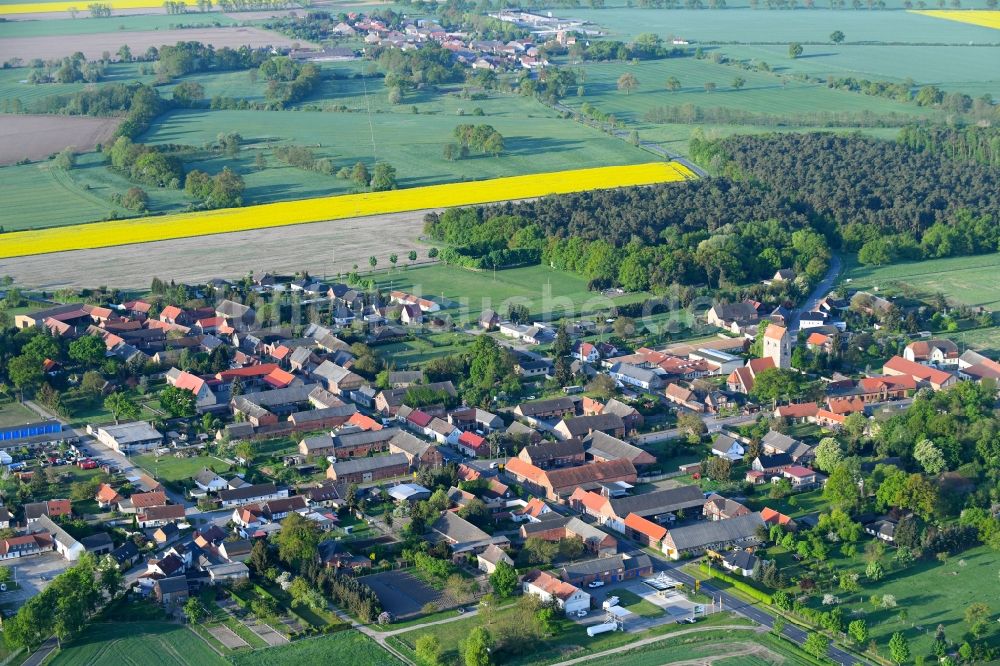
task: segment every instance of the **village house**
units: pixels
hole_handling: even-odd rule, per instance
[[[659,549],[663,539],[667,531],[665,527],[644,518],[634,513],[629,513],[626,517],[624,523],[624,532],[629,538],[638,542],[644,546]]]
[[[537,444],[523,447],[517,457],[527,463],[542,469],[547,469],[568,466],[585,464],[585,455],[583,444],[579,439],[572,438],[567,440],[549,441],[542,441]]]
[[[735,334],[743,334],[749,327],[757,324],[760,319],[760,314],[755,303],[751,301],[744,301],[739,303],[723,304],[716,304],[706,312],[706,322],[710,325],[725,329]]]
[[[254,485],[245,485],[238,488],[219,491],[219,498],[222,508],[229,508],[255,502],[259,502],[288,497],[288,488],[279,488],[273,483],[263,483]]]
[[[625,437],[625,427],[621,417],[615,414],[603,414],[573,417],[560,421],[553,429],[554,434],[561,439],[582,438],[596,432],[600,432],[616,438]]]
[[[514,563],[510,556],[501,548],[495,544],[491,544],[482,552],[477,555],[477,568],[490,576],[501,561],[512,567]]]
[[[393,453],[383,456],[353,458],[332,463],[327,470],[327,478],[334,481],[346,483],[363,483],[408,475],[410,468],[409,458],[404,453]]]
[[[622,459],[627,459],[636,467],[652,465],[657,462],[656,457],[646,451],[615,437],[598,430],[595,430],[583,438],[583,444],[586,455],[592,460],[598,462],[604,462]]]
[[[567,564],[560,569],[560,577],[565,581],[582,586],[598,580],[608,584],[643,578],[651,575],[653,571],[652,559],[647,555],[643,553],[635,555],[621,554]]]
[[[601,530],[573,516],[563,516],[550,511],[541,515],[537,520],[522,524],[520,528],[520,535],[523,539],[536,538],[551,542],[556,542],[568,538],[578,538],[582,540],[586,551],[600,557],[610,556],[617,552],[617,540]]]
[[[940,366],[946,366],[950,368],[958,367],[960,354],[958,346],[954,341],[947,339],[931,339],[929,340],[920,340],[909,343],[904,349],[903,358],[908,361],[927,365]]]
[[[674,560],[678,560],[683,556],[700,554],[707,549],[719,551],[736,546],[755,545],[759,543],[758,529],[765,525],[758,512],[720,521],[707,521],[682,527],[670,529],[664,538],[662,546],[664,554]]]
[[[641,389],[645,391],[654,391],[662,388],[664,381],[661,375],[652,369],[633,365],[626,363],[616,363],[609,369],[608,374],[620,384],[629,386]]]
[[[920,386],[928,386],[934,390],[941,390],[954,385],[958,380],[958,376],[949,372],[911,361],[899,356],[894,356],[883,364],[883,374],[895,376],[910,377]]]
[[[621,481],[632,484],[636,482],[636,470],[629,460],[618,460],[607,462],[596,462],[580,466],[546,470],[541,469],[518,458],[509,458],[504,472],[518,483],[522,484],[533,494],[542,496],[553,501],[559,501],[573,493],[579,487],[586,489],[597,488],[600,484]]]
[[[736,439],[732,434],[721,432],[714,437],[711,451],[713,455],[724,458],[734,462],[743,458],[746,452],[744,444]]]
[[[157,527],[172,522],[185,519],[185,507],[182,505],[161,505],[141,509],[136,511],[136,519],[139,527],[145,529],[151,527]]]
[[[561,419],[570,416],[574,416],[576,412],[576,404],[572,399],[565,397],[559,397],[550,399],[518,404],[513,411],[516,416],[531,420],[543,421]]]
[[[700,515],[706,499],[697,486],[680,486],[676,488],[655,491],[638,495],[614,498],[577,488],[570,497],[568,502],[571,507],[596,519],[600,523],[625,534],[625,518],[632,513],[658,523],[673,522],[678,514]]]
[[[762,372],[776,367],[772,358],[766,357],[764,358],[752,359],[748,361],[747,365],[731,372],[727,378],[726,383],[727,389],[731,392],[743,394],[749,394],[753,387],[755,377]]]
[[[505,536],[491,536],[482,530],[451,511],[445,511],[429,528],[428,538],[433,543],[442,542],[446,543],[453,558],[463,557],[468,554],[478,554],[485,551],[489,545],[496,545],[502,548],[508,547],[511,541]]]
[[[431,443],[421,440],[406,432],[400,431],[389,440],[389,453],[394,454],[401,454],[405,455],[411,468],[415,470],[426,468],[437,468],[443,466],[443,457],[438,447]]]
[[[558,579],[550,573],[536,570],[527,574],[522,581],[522,589],[524,594],[529,594],[537,597],[545,603],[555,603],[565,614],[570,615],[590,609],[591,599],[589,594],[576,586]]]
[[[725,520],[749,514],[750,510],[748,508],[736,501],[714,493],[707,498],[703,510],[703,514],[706,519],[714,521]]]

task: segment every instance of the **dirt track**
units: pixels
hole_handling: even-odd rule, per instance
[[[369,256],[377,256],[379,267],[388,266],[388,254],[397,253],[400,267],[408,263],[407,253],[416,249],[420,261],[426,262],[427,246],[417,242],[423,227],[423,218],[427,211],[407,212],[208,236],[0,260],[0,275],[12,275],[20,285],[48,290],[70,287],[93,287],[103,285],[125,288],[147,288],[153,276],[193,283],[216,277],[238,278],[250,271],[259,274],[269,271],[291,272],[304,269],[317,276],[349,272],[354,264],[367,271]]]
[[[5,114],[0,116],[0,164],[12,164],[24,158],[40,160],[69,146],[75,147],[79,151],[89,151],[98,143],[106,143],[121,120],[116,118],[98,118],[77,116],[39,115],[13,115]]]
[[[26,62],[38,57],[44,60],[66,57],[79,50],[90,60],[99,59],[104,51],[114,53],[126,43],[134,54],[144,53],[150,46],[159,47],[165,44],[174,44],[179,41],[197,41],[220,48],[225,46],[234,47],[245,45],[256,47],[264,46],[289,47],[294,43],[309,46],[308,42],[288,38],[277,33],[250,27],[221,27],[217,28],[198,28],[174,30],[160,30],[141,32],[113,32],[71,36],[20,37],[0,40],[0,61],[5,61],[18,56]]]

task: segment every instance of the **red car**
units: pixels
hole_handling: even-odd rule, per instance
[[[90,459],[80,461],[77,463],[80,468],[85,470],[94,469],[98,466],[96,462]]]

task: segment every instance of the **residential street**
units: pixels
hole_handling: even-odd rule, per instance
[[[820,281],[800,308],[794,312],[790,331],[795,332],[799,331],[799,324],[802,313],[811,311],[815,308],[822,298],[826,296],[835,284],[840,274],[842,267],[842,259],[837,255],[832,255],[830,265],[822,280]]]

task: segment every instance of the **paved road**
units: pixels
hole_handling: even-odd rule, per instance
[[[33,653],[22,663],[22,666],[40,666],[45,660],[58,646],[57,639],[53,636],[48,639]]]
[[[709,432],[716,432],[724,426],[733,425],[738,425],[751,422],[756,419],[756,414],[747,415],[741,414],[739,415],[719,418],[713,415],[705,415],[702,418]],[[679,429],[674,428],[651,433],[642,434],[632,438],[632,441],[638,445],[653,443],[676,438],[681,437]]]
[[[703,582],[700,587],[701,591],[717,599],[721,599],[723,609],[735,612],[769,629],[773,627],[774,617],[756,604],[750,604],[716,588],[709,583]],[[632,547],[632,553],[645,553],[651,557],[656,571],[666,571],[671,577],[693,588],[695,578],[680,569],[681,564],[640,549],[639,544],[618,533],[614,533],[616,538]],[[841,666],[851,666],[855,664],[868,664],[868,662],[831,645],[829,652],[830,659]],[[795,625],[787,624],[781,634],[800,646],[804,644],[808,633]]]
[[[791,331],[795,332],[799,330],[800,317],[803,312],[809,312],[813,310],[824,296],[829,293],[836,281],[842,269],[842,261],[838,255],[833,255],[828,270],[821,281],[817,285],[803,304],[801,308],[795,311],[792,322]]]

